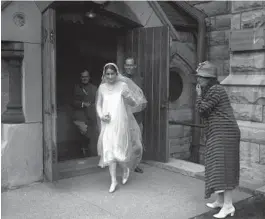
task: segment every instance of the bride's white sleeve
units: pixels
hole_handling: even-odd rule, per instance
[[[127,103],[132,107],[134,107],[137,103],[136,104],[136,99],[134,98],[132,93],[127,84],[124,83],[122,94],[124,98],[125,98]]]
[[[126,83],[125,90],[129,90],[130,91],[125,93],[128,93],[128,99],[129,97],[132,103],[133,101],[133,106],[131,103],[130,105],[132,113],[139,112],[146,108],[147,102],[147,101],[143,93],[143,92],[140,87],[137,86],[133,81],[128,78],[124,77],[122,77],[123,81]]]
[[[102,110],[102,100],[103,102],[102,93],[102,88],[101,85],[98,89],[96,97],[96,108],[97,114],[99,118],[102,118],[103,115]]]

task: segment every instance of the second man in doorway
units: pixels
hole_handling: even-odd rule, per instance
[[[131,57],[130,57],[125,60],[124,69],[125,70],[123,75],[129,78],[135,83],[142,89],[143,89],[143,84],[141,78],[137,75],[135,74],[135,70],[137,66],[136,67],[135,60]],[[142,133],[143,133],[143,112],[137,112],[139,113],[134,113],[134,116],[136,120],[137,121]],[[138,165],[135,170],[135,172],[142,173],[143,173],[143,171]]]

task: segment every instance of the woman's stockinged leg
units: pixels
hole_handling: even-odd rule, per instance
[[[118,183],[117,184],[116,171],[117,163],[115,162],[111,162],[113,163],[109,164],[109,170],[111,178],[111,185],[109,191],[110,192],[114,192]]]
[[[232,199],[232,190],[226,190],[224,193],[224,207],[229,208],[233,206]]]
[[[122,167],[123,171],[122,183],[125,184],[126,184],[126,183],[128,180],[130,172],[130,168],[125,164],[127,163],[120,163],[121,167]]]

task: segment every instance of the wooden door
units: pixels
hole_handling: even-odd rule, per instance
[[[154,160],[163,162],[167,162],[169,155],[168,132],[168,99],[169,91],[168,93],[169,81],[169,32],[168,27],[165,26],[161,27],[139,28],[129,31],[125,38],[125,57],[131,57],[135,58],[137,65],[137,73],[143,80],[143,89],[149,104],[144,112],[144,132],[143,137],[145,149],[143,159],[148,160]]]
[[[56,21],[55,14],[55,10],[50,8],[44,12],[42,16],[42,39],[43,37],[42,46],[43,53],[42,56],[42,62],[43,84],[43,129],[44,161],[44,175],[48,181],[53,181],[57,180],[57,144],[57,140],[56,121],[57,117],[56,104],[56,50],[55,29]]]

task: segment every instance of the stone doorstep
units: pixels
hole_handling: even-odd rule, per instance
[[[163,169],[173,172],[182,174],[183,175],[195,178],[204,181],[204,174],[205,168],[203,165],[190,162],[182,160],[170,158],[168,163],[164,163],[153,161],[142,161],[142,164],[143,163]],[[240,180],[239,190],[246,193],[253,195],[264,195],[265,197],[265,184],[263,185],[252,184],[243,179]]]

